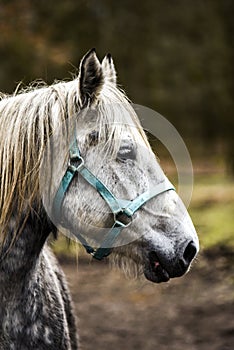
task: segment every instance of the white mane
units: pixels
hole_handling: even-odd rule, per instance
[[[63,123],[69,118],[79,116],[80,108],[79,106],[78,79],[68,82],[61,82],[51,86],[31,87],[12,96],[4,96],[0,103],[0,202],[1,213],[0,218],[0,226],[5,228],[13,210],[17,207],[18,215],[25,211],[25,207],[30,208],[36,203],[40,203],[39,190],[39,181],[38,176],[41,163],[46,142],[58,126]],[[124,93],[117,88],[112,82],[107,81],[104,85],[95,104],[96,127],[99,132],[99,138],[104,141],[105,151],[116,153],[119,146],[119,141],[124,130],[134,125],[141,134],[146,144],[149,145],[146,137],[135,113]]]

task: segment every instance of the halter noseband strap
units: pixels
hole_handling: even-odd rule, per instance
[[[90,246],[82,235],[78,233],[75,234],[85,248],[87,252],[100,261],[104,257],[108,256],[111,252],[113,244],[120,233],[124,228],[130,225],[134,213],[148,201],[154,197],[169,190],[176,190],[167,178],[162,182],[155,186],[153,190],[147,191],[143,193],[133,200],[132,201],[128,200],[117,199],[112,193],[84,164],[84,160],[80,153],[76,137],[70,148],[68,166],[66,171],[61,181],[53,202],[53,207],[52,214],[56,220],[60,221],[62,204],[66,193],[75,176],[79,173],[92,187],[94,187],[101,196],[106,202],[110,208],[114,218],[114,222],[108,233],[104,238],[100,247],[96,249]]]

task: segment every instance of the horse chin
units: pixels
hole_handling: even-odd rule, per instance
[[[165,282],[169,281],[170,277],[170,276],[167,270],[162,265],[157,256],[154,252],[150,252],[148,260],[149,259],[146,266],[145,264],[144,274],[146,278],[147,279],[152,282],[157,283]]]
[[[145,268],[144,272],[144,276],[150,281],[154,283],[168,282],[170,278],[168,272],[159,265],[159,266],[153,269],[152,267]]]

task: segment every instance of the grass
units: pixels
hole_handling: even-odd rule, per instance
[[[78,260],[78,256],[83,255],[85,254],[85,250],[82,246],[82,245],[73,240],[69,239],[62,234],[59,234],[57,239],[55,242],[53,238],[51,241],[51,245],[53,250],[55,254],[61,258],[74,257]]]
[[[196,228],[198,232],[201,244],[201,247],[207,249],[219,245],[226,245],[234,247],[234,182],[228,179],[223,175],[206,175],[195,177],[193,197],[189,211]]]

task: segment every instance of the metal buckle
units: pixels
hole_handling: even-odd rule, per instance
[[[127,227],[131,224],[132,220],[132,212],[131,214],[129,210],[129,215],[127,211],[128,210],[123,209],[116,213],[114,213],[114,219],[115,223],[122,227]]]
[[[83,158],[79,156],[80,157],[74,156],[76,157],[69,158],[68,163],[68,169],[72,171],[73,172],[81,171],[79,170],[84,167],[84,160]]]

